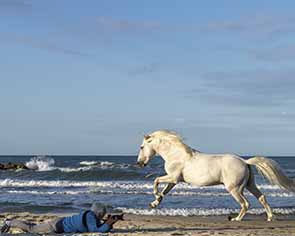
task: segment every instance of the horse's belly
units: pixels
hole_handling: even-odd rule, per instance
[[[195,186],[207,186],[216,185],[221,183],[219,179],[210,177],[211,176],[200,175],[194,174],[190,174],[192,175],[184,175],[183,178],[184,182],[189,183]]]
[[[196,186],[207,186],[219,184],[221,183],[220,178],[220,168],[218,168],[211,166],[206,163],[195,163],[193,162],[189,164],[184,167],[183,172],[183,178],[184,182],[186,182]]]

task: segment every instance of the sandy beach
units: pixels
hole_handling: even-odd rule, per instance
[[[243,222],[230,222],[227,220],[227,216],[209,217],[199,217],[195,216],[191,217],[175,216],[142,216],[127,214],[124,221],[117,223],[112,233],[108,235],[120,236],[125,235],[161,235],[165,236],[169,235],[173,236],[182,235],[199,235],[203,236],[212,235],[230,235],[249,236],[253,235],[274,236],[282,235],[287,236],[295,235],[295,216],[277,216],[275,221],[271,222],[265,222],[265,216],[247,216]],[[62,214],[52,215],[45,214],[19,213],[2,213],[0,216],[1,221],[6,218],[14,218],[31,221],[36,223],[45,221],[53,218],[57,216],[66,216]],[[24,233],[13,228],[10,233],[22,235]],[[83,235],[96,235],[92,233]]]

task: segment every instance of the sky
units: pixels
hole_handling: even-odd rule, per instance
[[[137,154],[143,135],[159,129],[174,130],[184,137],[185,143],[201,151],[211,153],[235,153],[241,155],[295,155],[294,141],[295,137],[295,30],[294,1],[254,1],[221,0],[217,1],[173,0],[149,1],[127,0],[122,1],[108,0],[46,0],[0,0],[0,155],[122,155]]]

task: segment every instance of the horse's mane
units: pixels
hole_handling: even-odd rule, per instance
[[[185,149],[185,150],[188,154],[192,156],[193,154],[196,150],[193,149],[187,145],[183,142],[183,138],[175,132],[174,131],[166,130],[159,130],[150,134],[150,136],[157,138],[161,138],[159,139],[168,141],[176,146],[178,146]]]

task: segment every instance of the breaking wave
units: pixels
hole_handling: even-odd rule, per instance
[[[130,166],[131,165],[125,164],[117,164],[112,162],[106,161],[100,161],[102,162],[94,161],[81,161],[79,164],[82,166],[93,166],[102,168],[117,167],[126,168]]]
[[[6,190],[6,191],[2,189],[2,193],[21,194],[44,195],[72,195],[95,194],[102,194],[106,195],[108,194],[115,195],[113,194],[122,195],[153,195],[153,191],[142,191],[122,190],[115,189],[115,190],[110,189],[96,188],[102,186],[95,186],[97,187],[91,189],[85,190],[67,190],[61,189],[53,191],[26,190]],[[189,191],[176,191],[171,193],[168,195],[175,196],[194,196],[199,197],[197,196],[214,197],[219,197],[230,196],[230,194],[226,192],[207,192],[195,191],[197,192]],[[295,193],[267,193],[267,197],[293,198],[295,197]],[[248,196],[252,196],[249,192],[244,195]]]
[[[78,181],[60,180],[54,181],[56,180],[30,180],[12,179],[6,178],[8,179],[0,179],[0,186],[3,187],[107,187],[113,189],[138,190],[146,189],[147,190],[153,190],[153,183],[150,181],[114,181],[116,182],[108,181]],[[210,190],[212,191],[221,189],[224,190],[224,187],[221,185],[206,187],[198,187],[183,183],[179,183],[175,188],[177,190]],[[264,184],[266,185],[257,185],[261,189],[276,190],[280,187]],[[293,193],[281,193],[284,194],[295,194]],[[187,195],[187,192],[184,192],[183,195]]]
[[[96,161],[81,161],[79,164],[83,166],[84,165],[85,166],[89,166],[96,165],[99,163]]]
[[[173,216],[210,216],[227,215],[233,213],[238,213],[241,209],[219,208],[212,209],[196,208],[172,208],[152,209],[130,208],[119,208],[121,207],[117,208],[117,209],[125,213],[140,215],[152,215]],[[273,208],[273,212],[277,214],[294,214],[295,212],[295,208]],[[251,209],[246,212],[248,213],[258,215],[265,213],[265,210],[261,208],[254,208],[256,209]]]
[[[27,164],[25,164],[28,168],[32,170],[45,171],[50,171],[55,169],[54,164],[55,164],[55,160],[53,158],[42,156],[36,156],[38,157],[34,157],[29,161],[25,163]]]
[[[57,170],[63,172],[69,173],[70,172],[75,172],[88,171],[96,169],[106,170],[107,169],[127,169],[132,166],[129,164],[115,163],[107,161],[100,161],[102,162],[94,161],[81,161],[79,167],[61,167],[55,166],[55,161],[53,158],[44,156],[36,156],[38,157],[34,157],[29,161],[25,164],[29,169],[37,171],[52,171]]]

